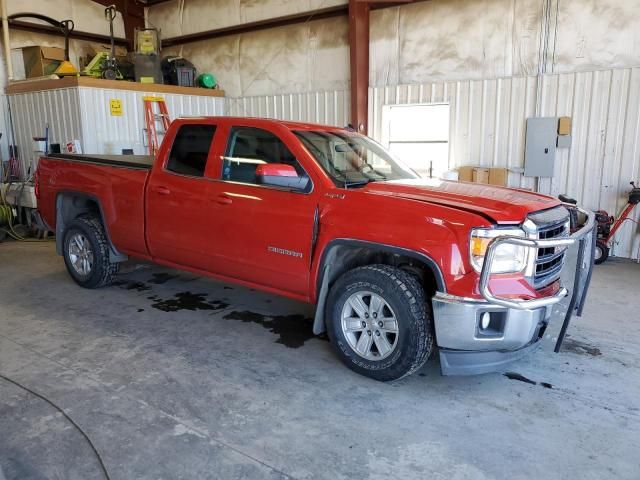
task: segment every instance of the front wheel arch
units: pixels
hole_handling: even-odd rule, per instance
[[[314,319],[313,330],[314,334],[320,334],[326,331],[326,302],[330,288],[337,279],[347,271],[360,266],[375,264],[384,264],[402,268],[417,276],[421,277],[421,282],[428,300],[436,291],[446,293],[446,288],[442,271],[436,262],[426,254],[405,248],[385,244],[349,239],[335,239],[328,243],[320,257],[316,285],[316,310]]]

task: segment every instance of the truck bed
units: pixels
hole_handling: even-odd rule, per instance
[[[54,159],[88,163],[118,167],[150,170],[153,164],[154,157],[150,155],[112,155],[90,154],[79,154],[61,153],[59,154],[49,154],[48,157]]]
[[[43,219],[54,230],[56,223],[56,206],[59,194],[70,201],[68,208],[72,208],[76,197],[81,197],[98,203],[112,242],[124,253],[146,256],[144,204],[146,182],[151,170],[152,156],[118,155],[94,155],[65,153],[48,155],[40,158],[38,169],[40,180],[40,195],[38,206]]]

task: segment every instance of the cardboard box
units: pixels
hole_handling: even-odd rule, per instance
[[[571,133],[572,124],[571,117],[560,117],[558,123],[558,135],[564,136],[565,135],[570,135]]]
[[[472,176],[473,182],[478,183],[487,184],[489,181],[489,170],[488,168],[484,168],[476,167],[477,168],[473,168],[473,174]]]
[[[508,180],[508,169],[504,168],[490,168],[489,171],[488,183],[492,185],[503,186],[507,186]]]
[[[458,181],[472,182],[473,180],[473,171],[474,167],[470,166],[464,166],[458,168]]]
[[[25,76],[28,78],[38,77],[53,74],[60,64],[64,59],[64,50],[56,47],[33,46],[23,48],[22,52],[24,63]]]

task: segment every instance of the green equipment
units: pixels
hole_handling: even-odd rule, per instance
[[[119,68],[115,53],[115,42],[113,26],[113,22],[116,16],[116,8],[114,4],[105,9],[104,14],[110,25],[110,35],[111,47],[110,52],[98,52],[91,61],[87,64],[82,73],[88,76],[110,80],[122,80],[123,76]]]
[[[113,79],[122,80],[123,76],[117,68],[115,72],[115,77],[109,76],[105,76],[104,74],[109,68],[109,52],[99,52],[94,57],[85,67],[82,72],[85,75],[97,78]]]
[[[196,80],[197,87],[213,89],[217,88],[217,81],[214,75],[207,73],[203,73],[198,76]]]

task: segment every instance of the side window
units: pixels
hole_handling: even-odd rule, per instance
[[[185,124],[178,130],[171,149],[167,166],[167,170],[180,174],[189,176],[200,177],[204,176],[207,159],[215,131],[216,127],[212,125]]]
[[[259,165],[273,163],[290,165],[295,169],[299,177],[305,177],[309,185],[307,174],[294,156],[281,139],[272,133],[258,128],[246,127],[236,127],[231,129],[226,153],[224,159],[222,173],[222,179],[244,183],[257,184],[256,169]]]

